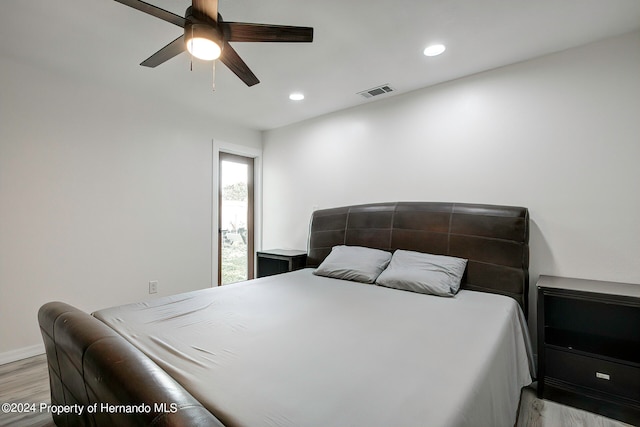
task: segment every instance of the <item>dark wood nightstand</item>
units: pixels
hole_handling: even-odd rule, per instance
[[[640,285],[547,276],[540,276],[537,286],[538,290],[537,312],[538,316],[538,397],[553,400],[636,425],[640,425]]]
[[[263,277],[297,270],[305,267],[307,254],[306,251],[296,250],[288,250],[274,249],[274,250],[257,251],[257,277]]]

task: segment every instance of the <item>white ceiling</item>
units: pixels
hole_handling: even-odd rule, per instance
[[[140,62],[182,33],[180,28],[111,0],[2,0],[0,4],[0,56],[9,56],[38,66],[47,71],[109,87],[118,87],[153,100],[206,112],[213,117],[253,129],[270,129],[393,95],[389,94],[368,100],[355,93],[383,84],[390,84],[398,94],[602,39],[640,29],[640,0],[338,0],[220,0],[219,10],[225,20],[315,27],[314,42],[310,44],[235,43],[234,47],[262,82],[249,89],[221,63],[216,66],[216,91],[211,90],[211,63],[194,63],[191,73],[188,54],[182,54],[154,69],[138,66]],[[189,0],[146,0],[153,4],[182,16]],[[447,51],[439,57],[428,58],[421,54],[425,46],[433,42],[446,43]],[[303,102],[289,101],[288,96],[291,91],[301,91],[307,96]]]

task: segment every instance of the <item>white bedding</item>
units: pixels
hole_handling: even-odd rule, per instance
[[[356,427],[395,426],[514,426],[521,388],[531,382],[529,344],[526,323],[518,304],[508,297],[462,290],[453,298],[445,298],[316,276],[307,269],[281,275],[101,310],[93,314],[116,330],[163,368],[227,426],[261,427],[352,426]]]

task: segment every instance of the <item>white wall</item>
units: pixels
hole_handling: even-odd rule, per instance
[[[532,289],[539,274],[548,274],[640,283],[640,48],[640,33],[634,33],[410,93],[371,103],[266,133],[264,137],[263,207],[264,247],[306,247],[309,216],[313,209],[380,201],[414,200],[471,202],[525,206],[531,210],[531,269]]]
[[[347,204],[395,200],[457,201],[520,205],[530,208],[532,221],[531,252],[532,284],[539,273],[624,281],[640,283],[640,197],[635,189],[640,181],[640,32],[403,95],[393,97],[263,134],[263,247],[306,247],[309,216],[315,206],[322,208]],[[2,57],[0,67],[0,356],[41,345],[35,316],[39,305],[50,300],[63,300],[88,311],[108,306],[147,298],[148,280],[159,280],[159,296],[204,287],[211,283],[212,139],[260,150],[260,134],[176,109],[89,82],[79,82]]]
[[[159,296],[210,286],[212,271],[212,219],[213,139],[227,141],[257,149],[261,147],[261,133],[215,122],[210,118],[132,95],[88,81],[72,81],[63,76],[3,57],[0,63],[0,265],[0,360],[7,360],[35,349],[42,343],[35,316],[40,305],[51,300],[65,301],[87,311],[148,298],[148,281],[159,280]]]

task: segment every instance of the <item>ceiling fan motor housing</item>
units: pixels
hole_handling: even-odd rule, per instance
[[[206,18],[202,19],[197,17],[193,12],[192,7],[188,7],[185,15],[184,38],[186,43],[193,38],[204,38],[214,42],[222,49],[224,44],[222,31],[215,21]]]

